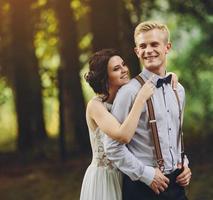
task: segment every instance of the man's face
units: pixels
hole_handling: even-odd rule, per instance
[[[149,70],[150,71],[154,72],[159,70],[163,68],[165,68],[166,62],[166,55],[169,51],[171,47],[171,43],[166,42],[166,33],[158,29],[154,29],[147,32],[140,33],[137,37],[136,40],[136,44],[135,51],[143,66]]]

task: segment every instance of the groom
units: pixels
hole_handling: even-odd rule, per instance
[[[143,71],[138,75],[147,81],[151,76],[155,75],[152,81],[156,88],[152,98],[153,107],[155,115],[158,136],[163,159],[163,168],[160,167],[156,157],[156,150],[153,143],[148,111],[147,106],[140,112],[142,113],[134,136],[129,144],[125,145],[118,142],[108,137],[106,138],[105,143],[106,152],[109,159],[124,173],[123,190],[123,200],[186,200],[184,187],[190,184],[191,172],[189,167],[187,158],[181,159],[181,147],[180,136],[181,124],[180,120],[183,113],[185,98],[185,93],[182,85],[178,84],[176,91],[179,100],[179,104],[170,84],[170,77],[165,77],[166,73],[166,65],[167,55],[171,48],[171,44],[169,40],[169,31],[166,25],[153,22],[143,22],[138,25],[135,30],[134,37],[136,46],[135,52],[143,66]],[[113,104],[112,113],[121,124],[128,114],[141,85],[136,79],[132,79],[129,83],[123,86],[118,92]]]

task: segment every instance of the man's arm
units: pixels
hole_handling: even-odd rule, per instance
[[[183,163],[184,169],[182,173],[178,176],[176,180],[179,185],[184,187],[188,185],[189,185],[192,173],[191,172],[190,168],[188,167],[189,161],[186,155],[184,155]],[[182,113],[181,111],[182,116],[181,117],[182,121],[181,122],[181,127],[183,123],[184,114],[185,100],[185,91],[182,85],[178,84],[179,87],[177,89],[179,90],[177,90],[179,97],[181,101],[181,109]],[[181,158],[179,158],[179,161],[178,168],[180,168],[182,167],[181,162]],[[181,152],[181,145],[179,145],[179,152]]]
[[[135,180],[139,180],[145,183],[149,186],[154,178],[155,173],[155,169],[152,167],[146,166],[133,155],[128,149],[125,145],[113,140],[106,135],[105,141],[104,144],[107,156],[116,166],[118,168],[124,173],[130,177],[133,181]]]
[[[125,145],[118,142],[106,136],[104,143],[106,153],[108,157],[122,172],[126,174],[133,180],[139,180],[149,185],[151,184],[154,178],[155,174],[155,170],[153,167],[147,166],[146,166],[131,153]],[[134,100],[135,96],[137,92],[137,86],[136,88],[132,88],[131,89],[129,85],[120,89],[114,101],[112,109],[112,113],[117,119],[121,124],[127,116]]]

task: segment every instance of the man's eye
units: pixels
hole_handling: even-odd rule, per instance
[[[145,49],[146,47],[146,45],[140,45],[141,50],[142,49]]]
[[[157,47],[158,45],[158,43],[152,43],[153,48],[154,47]]]

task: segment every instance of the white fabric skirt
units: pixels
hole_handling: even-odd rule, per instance
[[[122,173],[116,169],[111,169],[107,167],[99,167],[92,165],[90,165],[87,169],[83,180],[80,197],[80,200],[121,200],[122,198]]]

